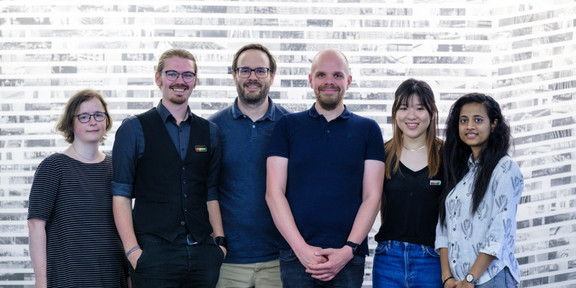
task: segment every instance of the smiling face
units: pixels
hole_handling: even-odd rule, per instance
[[[343,105],[343,98],[352,81],[352,77],[349,73],[349,69],[348,64],[343,55],[339,52],[335,50],[325,50],[316,57],[312,65],[311,72],[309,75],[309,82],[316,96],[316,101],[323,109],[328,111],[335,110],[339,105]]]
[[[396,123],[398,127],[402,132],[404,137],[416,139],[420,138],[425,141],[427,134],[427,130],[430,124],[431,116],[422,103],[420,97],[414,93],[412,96],[406,98],[406,101],[400,104],[396,113]]]
[[[107,122],[106,120],[99,122],[92,116],[87,123],[81,123],[76,116],[74,119],[74,141],[91,142],[98,143],[106,133],[106,126]],[[76,115],[83,114],[88,114],[92,115],[98,112],[104,113],[106,111],[102,103],[96,98],[94,97],[80,104],[78,111],[76,111]]]
[[[164,66],[163,71],[155,73],[155,81],[157,85],[161,90],[163,102],[169,102],[176,105],[187,104],[190,96],[197,83],[197,77],[190,83],[184,81],[181,74],[184,72],[192,72],[196,74],[194,62],[191,60],[175,56],[164,59]],[[176,80],[168,80],[165,72],[171,70],[181,73]]]
[[[269,93],[270,87],[273,83],[275,74],[271,70],[265,78],[258,78],[253,70],[247,78],[240,77],[236,71],[232,71],[232,75],[234,80],[240,101],[247,105],[255,105],[263,103],[266,100]],[[237,67],[246,67],[253,69],[260,67],[266,68],[270,68],[269,57],[262,51],[254,49],[243,51],[238,58]]]
[[[483,148],[487,145],[490,134],[496,126],[498,119],[495,119],[493,123],[490,122],[485,105],[480,103],[469,103],[462,106],[459,117],[459,136],[462,141],[471,148],[474,158],[477,160]]]

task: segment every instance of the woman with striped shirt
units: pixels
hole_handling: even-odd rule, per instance
[[[28,216],[29,238],[30,253],[35,275],[35,287],[127,287],[127,266],[122,246],[113,221],[111,192],[112,166],[111,157],[97,149],[112,125],[104,98],[95,90],[82,90],[73,95],[69,100],[58,124],[57,128],[71,145],[61,153],[56,153],[43,160],[36,170],[30,194]]]

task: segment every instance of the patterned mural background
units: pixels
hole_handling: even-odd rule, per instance
[[[115,125],[102,150],[110,151],[116,129],[124,118],[152,107],[161,99],[153,78],[157,57],[168,47],[188,48],[197,58],[199,83],[189,101],[195,113],[205,116],[231,104],[236,92],[229,70],[235,49],[252,42],[263,43],[275,55],[279,68],[271,93],[274,100],[294,111],[305,110],[315,99],[306,81],[311,59],[318,50],[329,47],[340,48],[349,58],[354,81],[344,101],[351,110],[379,122],[386,140],[391,137],[390,109],[397,84],[410,77],[427,81],[436,93],[442,124],[452,102],[463,94],[476,91],[494,96],[502,106],[513,130],[515,146],[512,156],[519,163],[525,178],[525,188],[518,214],[517,257],[522,267],[522,287],[576,287],[576,74],[576,0],[541,1],[443,0],[237,1],[58,1],[0,0],[0,287],[33,287],[33,275],[29,255],[26,221],[28,196],[35,169],[43,158],[67,146],[54,127],[68,97],[79,89],[92,88],[105,93]],[[365,287],[371,287],[371,259],[367,260]]]

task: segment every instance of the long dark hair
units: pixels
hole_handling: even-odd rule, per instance
[[[493,171],[500,159],[508,154],[511,142],[510,128],[503,117],[499,104],[491,97],[480,93],[471,93],[463,96],[456,101],[452,106],[448,117],[446,121],[445,140],[442,150],[445,184],[441,199],[439,210],[440,222],[445,227],[446,214],[445,203],[447,197],[450,192],[469,170],[468,165],[468,161],[469,157],[472,152],[471,148],[462,141],[459,136],[459,129],[460,113],[463,106],[470,103],[478,103],[485,106],[490,123],[494,123],[496,120],[496,125],[490,134],[486,145],[481,151],[478,158],[479,169],[475,176],[474,189],[472,193],[472,215],[476,212],[487,190],[490,180]]]
[[[391,180],[391,175],[397,172],[399,168],[400,157],[402,149],[402,137],[403,133],[397,124],[396,115],[401,105],[409,102],[412,97],[418,96],[422,105],[427,111],[430,116],[430,123],[426,131],[427,135],[426,143],[428,151],[428,156],[429,178],[437,175],[440,168],[440,154],[439,152],[442,142],[437,136],[438,118],[438,111],[436,106],[433,92],[430,86],[425,82],[410,78],[400,84],[395,93],[395,100],[392,107],[393,138],[385,144],[385,148],[387,157],[386,162],[386,167],[392,167],[392,169],[386,169],[386,178]]]

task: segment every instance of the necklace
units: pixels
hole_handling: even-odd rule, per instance
[[[71,145],[76,155],[77,155],[83,159],[87,161],[92,162],[99,156],[97,155],[95,156],[97,157],[95,157],[91,159],[92,158],[87,158],[77,151],[74,145],[73,144]]]
[[[424,145],[416,149],[412,149],[408,148],[404,145],[402,145],[404,148],[408,150],[413,152],[421,150],[427,146],[425,145]]]

